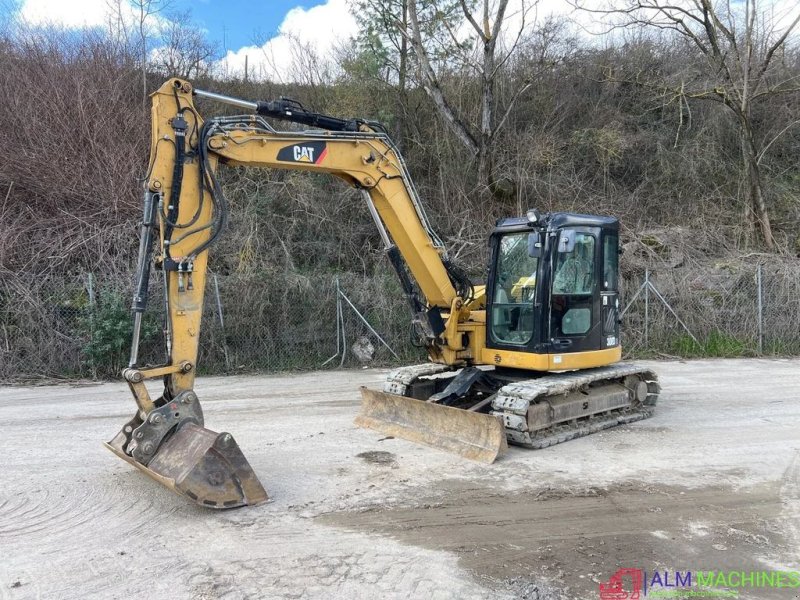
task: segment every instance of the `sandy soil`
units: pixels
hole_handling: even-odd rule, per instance
[[[274,500],[265,506],[215,513],[187,504],[101,447],[131,415],[133,403],[124,384],[0,388],[0,598],[480,598],[597,599],[597,581],[608,579],[617,568],[747,570],[800,569],[800,360],[734,360],[655,363],[665,389],[654,418],[536,452],[513,448],[500,462],[487,466],[352,427],[360,385],[380,385],[383,370],[345,371],[269,377],[203,378],[196,385],[210,429],[231,431]],[[742,591],[740,598],[797,598],[797,590]]]

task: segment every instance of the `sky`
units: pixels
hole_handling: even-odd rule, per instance
[[[279,79],[286,79],[286,73],[273,71],[285,62],[279,57],[292,54],[298,42],[312,46],[321,55],[327,55],[335,44],[348,39],[357,32],[357,24],[348,0],[162,0],[170,5],[158,16],[163,19],[172,13],[189,11],[193,22],[206,31],[208,38],[215,42],[223,58],[219,66],[229,72],[242,72],[247,55],[251,74],[255,66],[267,71],[266,75]],[[53,23],[69,27],[104,26],[109,10],[109,0],[0,0],[0,11],[17,16],[32,24]]]
[[[288,78],[285,66],[289,61],[286,57],[296,56],[298,47],[308,45],[323,57],[330,54],[333,48],[357,33],[358,24],[349,0],[159,0],[169,2],[169,8],[162,13],[161,17],[177,12],[190,11],[193,22],[205,30],[209,39],[215,42],[222,56],[219,66],[230,74],[243,72],[246,56],[251,74],[259,68],[263,75],[280,80]],[[90,26],[102,26],[108,13],[109,0],[0,0],[0,6],[12,6],[11,12],[33,24],[52,22],[71,27]],[[539,0],[542,4],[566,6],[567,0]],[[534,0],[513,0],[518,2]]]
[[[327,2],[323,0],[166,0],[168,7],[165,12],[190,12],[193,20],[208,33],[209,37],[218,43],[221,49],[236,49],[253,43],[255,39],[274,36],[288,13],[293,9],[307,9]],[[78,25],[85,23],[92,25],[101,23],[108,4],[107,0],[13,0],[5,6],[17,5],[21,14],[35,21],[40,22],[48,19],[69,25]]]
[[[281,81],[292,77],[287,67],[300,48],[310,46],[322,57],[330,55],[332,49],[357,33],[358,24],[349,0],[153,0],[170,3],[160,18],[164,18],[171,13],[189,11],[194,24],[204,29],[209,39],[216,43],[222,57],[217,66],[227,74],[243,74],[246,56],[251,74]],[[70,27],[102,26],[106,20],[111,0],[0,0],[0,14],[15,15],[33,24],[54,23]],[[550,14],[576,15],[568,0],[538,0],[538,19]],[[797,0],[762,0],[762,6],[771,4],[787,14],[795,12],[800,4]],[[508,14],[514,14],[513,6],[525,1],[529,5],[536,0],[512,0]],[[586,4],[603,3],[607,0],[583,0]],[[507,30],[514,29],[511,21]],[[130,0],[118,0],[126,4]],[[593,18],[583,13],[584,18]]]
[[[191,11],[193,20],[207,31],[210,38],[216,41],[223,50],[231,49],[235,50],[262,40],[266,36],[273,37],[278,31],[281,24],[289,11],[296,8],[305,9],[325,3],[318,0],[174,0],[175,9]]]

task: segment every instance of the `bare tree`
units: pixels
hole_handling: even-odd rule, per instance
[[[408,23],[395,22],[409,42],[417,64],[420,83],[451,130],[461,142],[478,160],[479,179],[493,189],[495,185],[491,149],[497,134],[503,127],[516,101],[531,85],[529,81],[522,82],[508,101],[503,113],[499,116],[495,93],[496,84],[502,68],[512,55],[525,28],[525,17],[529,8],[523,1],[519,27],[515,38],[507,45],[501,44],[509,0],[481,0],[479,14],[474,11],[474,3],[460,0],[456,6],[460,11],[460,21],[455,18],[456,11],[434,10],[434,18],[442,19],[443,29],[449,40],[426,39],[426,34],[431,31],[430,25],[421,19],[418,9],[419,0],[408,0]],[[437,71],[437,62],[442,72],[453,66],[477,73],[480,83],[480,97],[477,118],[471,118],[467,111],[456,109],[456,103],[448,94]],[[471,43],[467,43],[458,33],[462,25],[469,26]],[[448,50],[436,57],[435,51],[444,47]]]
[[[144,102],[147,103],[147,85],[148,39],[151,28],[151,22],[154,16],[168,8],[172,0],[129,0],[131,5],[136,13],[136,26],[139,39],[142,83],[142,87]]]
[[[771,144],[758,139],[752,112],[754,104],[775,96],[800,91],[800,81],[795,73],[783,76],[784,70],[777,64],[790,36],[800,23],[800,15],[776,14],[773,3],[746,0],[742,2],[703,0],[625,0],[605,10],[597,10],[586,0],[580,0],[578,7],[591,12],[621,16],[623,21],[614,27],[642,26],[674,33],[698,50],[704,59],[696,73],[683,73],[682,80],[666,84],[673,97],[684,103],[686,98],[709,100],[720,103],[732,113],[738,125],[744,178],[748,195],[748,215],[752,215],[760,228],[765,245],[770,249],[774,248],[774,240],[769,213],[765,199],[761,162],[765,151]]]
[[[155,54],[155,64],[169,76],[179,76],[187,78],[193,78],[207,74],[210,62],[216,54],[217,48],[215,44],[207,39],[202,31],[191,24],[191,17],[189,11],[178,13],[170,13],[164,22],[160,23],[158,29],[160,46]]]
[[[356,47],[358,58],[369,63],[368,67],[374,67],[375,74],[383,85],[396,89],[399,112],[395,132],[396,141],[402,146],[406,138],[410,111],[407,90],[409,75],[409,48],[408,37],[402,34],[408,29],[408,10],[409,0],[355,0],[353,6],[361,17],[361,30],[356,40]]]
[[[109,35],[109,39],[113,41],[126,51],[131,49],[130,15],[125,13],[128,7],[127,0],[106,0],[107,10],[106,25]]]

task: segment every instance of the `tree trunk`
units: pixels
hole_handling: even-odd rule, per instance
[[[765,245],[769,250],[773,250],[775,245],[770,220],[763,193],[763,188],[755,140],[752,130],[746,121],[742,125],[741,145],[742,147],[743,165],[745,172],[745,180],[753,213],[758,222]]]
[[[473,136],[466,122],[457,114],[444,95],[428,56],[422,40],[422,34],[417,15],[416,0],[407,0],[409,22],[411,33],[410,43],[413,51],[418,61],[423,77],[422,86],[426,93],[435,104],[440,114],[444,118],[447,125],[469,151],[474,155],[479,155],[479,143]]]
[[[484,41],[483,62],[483,69],[481,85],[481,108],[479,145],[478,152],[478,161],[479,181],[488,187],[492,187],[493,177],[491,159],[491,147],[493,139],[493,126],[494,88],[495,79],[494,74],[494,49],[495,45],[493,39]]]
[[[400,43],[400,51],[398,71],[398,96],[400,104],[395,135],[395,142],[402,151],[404,150],[406,134],[406,121],[408,112],[407,83],[408,55],[408,42],[406,36],[401,36]],[[408,26],[408,0],[402,0],[402,23],[403,31],[406,31]]]

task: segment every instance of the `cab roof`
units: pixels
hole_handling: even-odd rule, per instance
[[[543,213],[536,225],[540,227],[544,226],[550,229],[565,227],[597,227],[614,230],[619,230],[619,220],[614,217],[578,214],[561,212]],[[527,216],[497,219],[494,232],[508,232],[528,230],[532,228]]]

